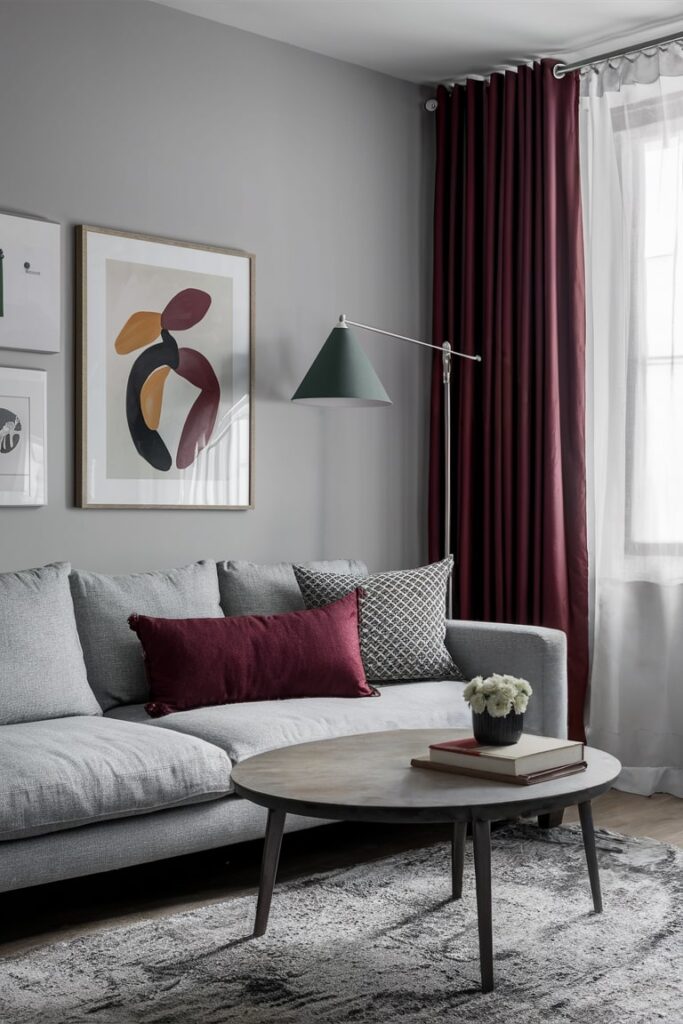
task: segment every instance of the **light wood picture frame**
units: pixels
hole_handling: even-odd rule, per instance
[[[254,296],[255,256],[249,252],[83,225],[76,229],[77,275],[77,401],[76,504],[83,508],[207,509],[246,510],[254,507],[253,473],[254,449]]]

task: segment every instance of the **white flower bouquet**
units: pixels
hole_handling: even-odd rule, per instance
[[[533,691],[530,685],[526,680],[507,675],[494,674],[485,679],[480,676],[473,678],[464,689],[463,696],[475,714],[481,714],[487,711],[490,716],[496,718],[506,717],[511,711],[522,715],[526,710]]]

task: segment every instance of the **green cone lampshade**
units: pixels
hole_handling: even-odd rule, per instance
[[[356,406],[370,406],[392,404],[390,399],[364,351],[348,327],[334,327],[291,400],[314,405],[333,406],[339,405]]]

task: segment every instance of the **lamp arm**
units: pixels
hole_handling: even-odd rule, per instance
[[[452,356],[456,356],[473,361],[481,362],[481,355],[472,355],[452,350],[448,342],[445,342],[443,346],[439,346],[406,336],[405,336],[369,325],[347,319],[343,313],[339,319],[339,326],[344,327],[348,325],[356,327],[386,336],[442,352],[447,352]]]

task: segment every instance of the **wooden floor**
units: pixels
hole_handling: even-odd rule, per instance
[[[262,843],[257,842],[108,873],[0,895],[0,957],[74,936],[170,914],[249,893],[256,894]],[[445,827],[373,826],[343,823],[285,836],[278,877],[281,881],[356,863],[377,860],[394,853],[448,840],[449,830]],[[595,826],[637,836],[647,836],[683,847],[683,800],[660,794],[649,798],[613,791],[594,801]],[[578,820],[573,810],[565,814],[566,823]]]
[[[683,800],[663,794],[656,794],[650,798],[613,790],[594,801],[594,818],[596,826],[633,836],[644,836],[683,847]],[[573,808],[566,812],[564,820],[568,823],[578,822],[578,812]]]

